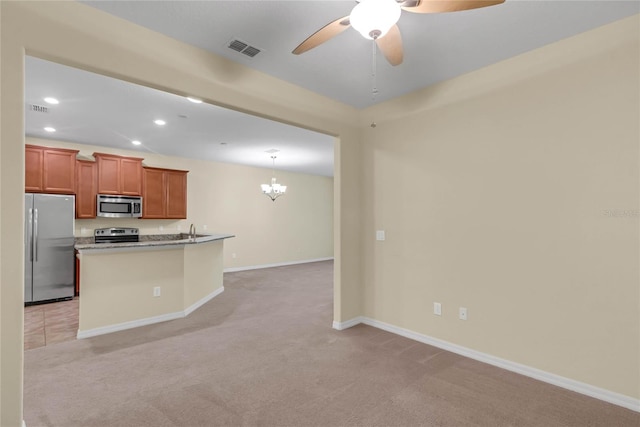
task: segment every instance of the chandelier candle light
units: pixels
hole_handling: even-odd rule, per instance
[[[276,183],[275,172],[275,162],[276,156],[272,154],[271,158],[273,162],[273,176],[271,179],[271,184],[261,184],[261,188],[263,193],[267,196],[274,202],[280,196],[285,194],[287,186]]]

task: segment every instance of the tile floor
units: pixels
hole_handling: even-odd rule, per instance
[[[76,339],[79,321],[79,300],[77,297],[72,300],[45,304],[35,305],[25,307],[24,332],[24,349],[28,350],[57,343]]]

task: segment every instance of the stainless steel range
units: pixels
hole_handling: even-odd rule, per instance
[[[94,233],[95,243],[114,243],[135,242],[139,241],[139,228],[113,228],[109,228],[95,229]]]

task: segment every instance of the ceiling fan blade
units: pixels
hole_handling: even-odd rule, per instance
[[[376,43],[390,64],[394,66],[401,64],[403,61],[403,51],[401,34],[397,25],[395,25],[382,37],[376,39]]]
[[[326,25],[310,36],[292,51],[292,53],[298,55],[318,46],[339,34],[350,27],[349,15],[347,16],[336,20]]]
[[[401,4],[402,9],[414,13],[438,13],[462,11],[467,10],[491,6],[503,3],[506,0],[408,0]]]

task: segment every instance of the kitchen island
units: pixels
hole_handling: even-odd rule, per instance
[[[185,234],[167,235],[140,236],[140,242],[112,243],[95,243],[92,238],[78,238],[75,246],[80,265],[79,326],[77,337],[84,338],[188,316],[192,312],[216,296],[223,292],[223,240],[235,236],[228,234],[210,234],[191,237]]]

